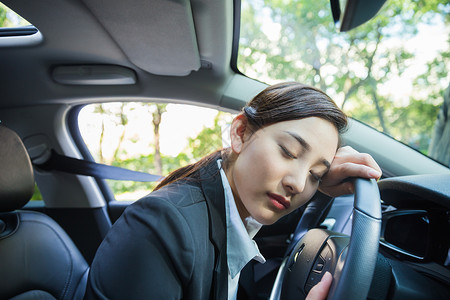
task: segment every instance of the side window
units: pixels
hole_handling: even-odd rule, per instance
[[[0,2],[0,28],[14,28],[31,25],[29,22],[19,15],[13,11],[4,4]]]
[[[182,104],[128,102],[115,102],[113,103],[91,104],[84,107],[79,114],[78,124],[84,141],[96,162],[164,176],[176,169],[191,163],[212,152],[228,145],[222,136],[227,136],[226,131],[233,117],[230,113],[223,112],[212,109]],[[112,190],[117,200],[136,200],[150,193],[157,183],[107,180],[109,186]]]

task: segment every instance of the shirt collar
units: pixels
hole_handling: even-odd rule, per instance
[[[243,223],[240,217],[235,202],[231,188],[225,173],[221,165],[222,160],[218,160],[221,177],[225,193],[226,222],[227,228],[227,259],[228,267],[231,277],[234,278],[245,266],[250,260],[254,259],[262,264],[266,261],[260,252],[253,238],[262,226],[263,225],[251,217],[247,217]]]

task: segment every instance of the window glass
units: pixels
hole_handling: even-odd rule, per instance
[[[35,184],[34,191],[32,196],[30,200],[32,201],[41,200],[42,200],[42,196],[38,187],[36,183]]]
[[[446,165],[450,165],[450,107],[449,90],[450,76],[448,72],[450,64],[450,5],[448,1],[420,1],[388,0],[373,20],[348,32],[339,33],[333,21],[329,0],[243,0],[238,68],[246,75],[268,83],[292,80],[316,86],[327,92],[348,115],[365,123],[430,156]]]
[[[78,121],[81,134],[89,150],[97,162],[163,176],[180,167],[196,161],[202,157],[229,144],[222,136],[227,137],[226,133],[233,116],[230,114],[212,109],[180,104],[173,104],[126,102],[115,103],[92,104],[84,107],[80,112]],[[150,193],[157,183],[107,180],[117,200],[136,200]]]
[[[32,25],[29,22],[19,15],[7,7],[7,6],[0,2],[0,28],[12,28],[26,26]]]

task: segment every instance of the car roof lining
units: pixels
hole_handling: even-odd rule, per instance
[[[110,34],[132,63],[144,70],[157,75],[168,75],[183,76],[200,68],[200,57],[190,0],[156,0],[150,1],[136,0],[136,4],[130,1],[114,0],[108,1],[106,6],[103,0],[83,1],[97,19]]]
[[[0,68],[5,71],[0,74],[0,79],[9,98],[1,102],[4,107],[24,106],[45,103],[85,103],[88,99],[93,102],[126,97],[149,99],[174,99],[199,102],[209,106],[223,105],[227,108],[227,103],[222,101],[224,92],[235,73],[230,70],[233,35],[233,1],[224,1],[190,0],[191,17],[195,33],[197,51],[193,46],[192,35],[190,39],[191,48],[198,52],[196,64],[200,63],[200,69],[183,76],[178,76],[189,71],[179,61],[187,58],[186,49],[182,42],[159,49],[157,55],[147,55],[146,68],[159,63],[159,68],[168,66],[164,61],[168,61],[175,66],[180,66],[178,70],[173,69],[169,75],[156,75],[132,60],[119,43],[119,39],[105,27],[108,23],[97,18],[97,14],[81,1],[68,0],[32,2],[24,0],[3,0],[2,2],[36,26],[43,35],[43,40],[40,45],[16,47],[0,48],[0,55],[4,50],[9,59],[0,61]],[[70,86],[56,83],[51,77],[52,69],[57,66],[76,65],[88,65],[90,64],[120,66],[133,69],[137,76],[137,84],[128,86]],[[141,20],[132,18],[133,26],[140,27],[140,31],[156,32],[162,36],[167,33],[159,28],[149,28],[149,22],[141,24]],[[141,44],[134,47],[139,49],[129,50],[137,53],[146,47]],[[172,49],[180,55],[171,54]],[[185,5],[185,14],[189,13]],[[246,102],[234,99],[242,104]],[[26,84],[29,88],[23,89]]]

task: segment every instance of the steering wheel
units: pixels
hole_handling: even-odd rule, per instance
[[[377,184],[374,179],[368,179],[356,178],[355,183],[355,194],[353,208],[351,236],[322,229],[311,229],[297,242],[290,255],[286,257],[281,265],[269,300],[288,299],[304,299],[311,288],[320,281],[324,273],[328,270],[333,276],[333,281],[327,299],[340,300],[355,300],[366,299],[369,291],[377,259],[380,232],[381,228],[381,205],[380,196]]]

